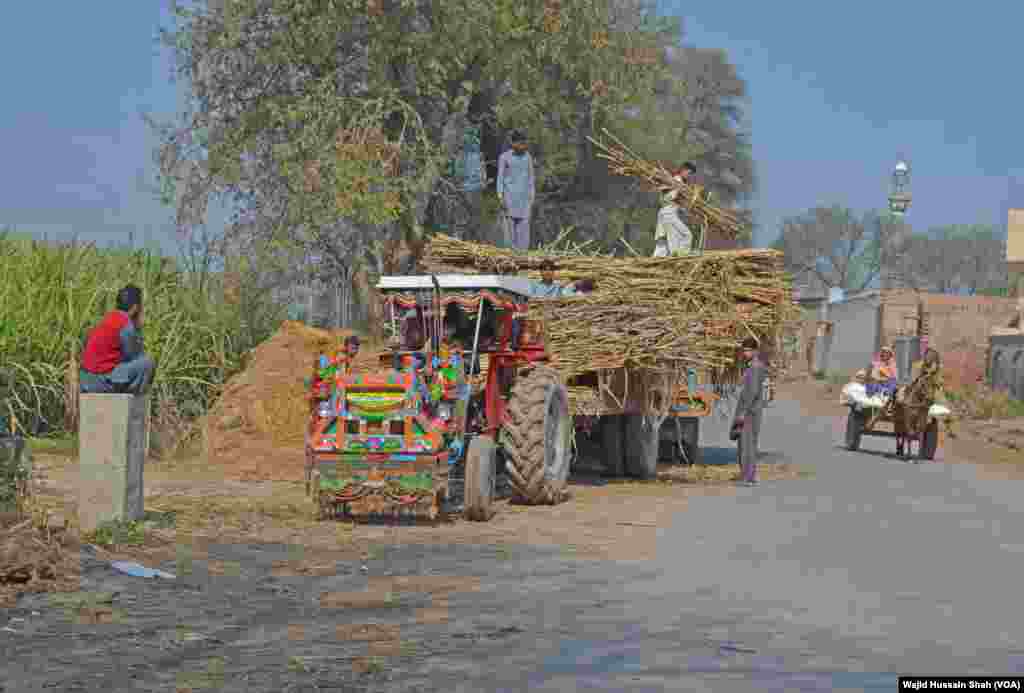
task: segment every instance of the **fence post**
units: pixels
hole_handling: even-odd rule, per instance
[[[149,395],[111,394],[82,394],[80,398],[79,429],[79,487],[78,510],[80,532],[86,533],[94,531],[104,523],[115,520],[137,521],[143,518],[143,471],[147,451]]]

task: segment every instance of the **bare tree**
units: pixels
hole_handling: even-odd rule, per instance
[[[1007,283],[1005,263],[1005,241],[994,227],[986,225],[947,225],[911,234],[899,255],[904,282],[915,289],[951,293],[975,294],[1005,287]]]
[[[858,292],[867,288],[880,276],[879,247],[881,221],[877,214],[869,213],[859,218],[849,209],[835,206],[830,208],[819,207],[797,216],[789,217],[783,220],[781,234],[774,246],[784,252],[787,269],[797,279],[809,279],[819,282],[826,288],[841,288],[848,292]]]

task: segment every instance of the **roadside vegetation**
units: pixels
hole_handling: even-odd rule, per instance
[[[129,282],[143,289],[145,349],[158,363],[152,400],[152,412],[157,441],[168,442],[180,439],[192,421],[205,412],[223,383],[241,367],[244,354],[270,334],[284,316],[283,312],[269,305],[258,311],[234,295],[217,272],[187,272],[178,261],[148,250],[106,249],[78,242],[49,243],[0,231],[0,363],[0,429],[15,430],[30,437],[47,437],[51,442],[34,444],[44,452],[75,447],[66,441],[77,425],[78,360],[88,331],[113,306],[117,290]]]

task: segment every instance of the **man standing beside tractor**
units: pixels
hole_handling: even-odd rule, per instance
[[[738,442],[738,462],[740,466],[740,484],[748,486],[756,486],[758,446],[764,403],[763,387],[767,374],[767,368],[760,354],[757,340],[751,337],[743,341],[741,349],[741,357],[745,368],[743,376],[742,387],[734,414],[730,438]]]

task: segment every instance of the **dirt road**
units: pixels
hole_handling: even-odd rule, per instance
[[[381,530],[364,557],[323,558],[283,545],[210,545],[200,559],[180,555],[159,566],[180,574],[176,581],[158,583],[122,576],[87,555],[83,560],[83,591],[115,592],[106,605],[53,607],[46,596],[22,598],[0,636],[0,678],[10,691],[432,691],[895,690],[895,673],[1024,673],[1024,625],[1019,616],[1019,578],[1023,568],[1021,481],[992,478],[967,461],[913,465],[884,456],[890,441],[871,441],[869,453],[850,453],[839,448],[843,423],[831,411],[815,417],[794,401],[778,401],[766,414],[763,447],[770,462],[815,465],[814,478],[763,483],[759,488],[692,493],[679,503],[671,493],[607,502],[598,512],[574,505],[581,527],[602,520],[621,534],[618,546],[647,547],[636,554],[580,551],[561,534],[531,547],[529,538],[513,535],[543,522],[509,515],[501,545],[470,541],[424,543],[419,532]],[[712,422],[702,435],[713,457],[729,455],[724,422]]]

